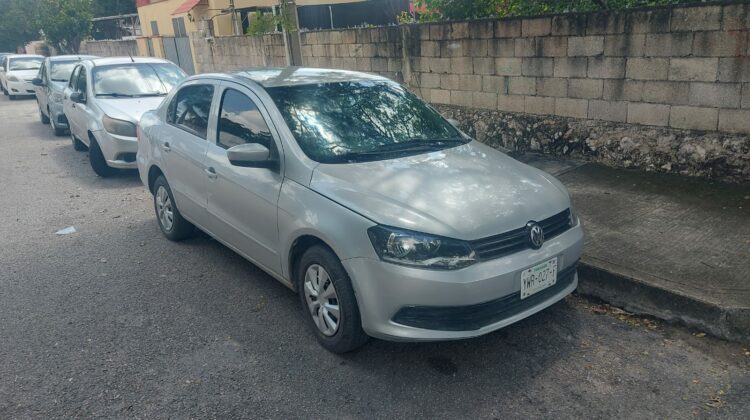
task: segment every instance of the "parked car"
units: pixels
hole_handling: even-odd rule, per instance
[[[86,59],[92,59],[97,57],[84,55],[64,55],[60,56],[49,57],[44,60],[37,76],[32,82],[35,87],[36,97],[40,115],[40,119],[43,124],[50,124],[56,136],[64,135],[67,131],[68,123],[63,112],[63,97],[65,88],[68,84],[73,70],[80,61]]]
[[[322,346],[334,352],[348,352],[363,344],[369,336],[392,340],[449,340],[480,336],[532,315],[564,298],[577,287],[577,265],[583,247],[583,232],[565,187],[553,177],[468,137],[427,104],[397,84],[382,77],[355,72],[299,68],[288,68],[193,76],[177,87],[156,110],[144,114],[140,122],[137,160],[141,179],[153,194],[156,219],[163,234],[172,241],[187,238],[197,226],[297,292],[307,320]]]
[[[184,71],[170,61],[154,58],[115,57],[83,60],[74,68],[63,96],[63,112],[68,124],[71,139],[76,150],[89,149],[89,160],[95,173],[103,177],[112,175],[119,169],[136,169],[136,125],[144,112],[156,108],[171,89],[186,77]]]
[[[0,72],[0,83],[3,92],[9,99],[14,100],[19,96],[30,96],[35,94],[34,87],[31,82],[35,78],[45,57],[38,55],[10,54],[2,58],[2,72]]]

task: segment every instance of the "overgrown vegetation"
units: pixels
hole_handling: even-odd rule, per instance
[[[40,28],[45,40],[53,47],[62,53],[77,53],[81,42],[90,33],[92,24],[92,17],[90,0],[44,0],[38,18]]]
[[[700,0],[416,0],[418,9],[427,11],[413,15],[405,14],[400,17],[400,21],[421,21],[454,20],[478,18],[522,16],[575,12],[585,12],[607,10],[615,10],[638,7],[658,6],[685,3],[696,3]]]

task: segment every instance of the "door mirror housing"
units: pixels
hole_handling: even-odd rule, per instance
[[[32,80],[32,84],[35,86],[42,87],[40,86],[45,86],[45,84],[42,79],[37,77]]]
[[[277,166],[277,161],[271,157],[271,152],[267,147],[257,143],[248,143],[232,147],[227,150],[227,156],[230,163],[235,166],[259,168],[273,168]]]
[[[75,91],[77,92],[72,92],[70,95],[70,100],[75,103],[85,103],[86,101],[85,95],[81,92]]]

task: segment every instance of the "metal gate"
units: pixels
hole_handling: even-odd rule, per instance
[[[195,73],[190,42],[189,37],[162,37],[165,57],[179,66],[186,72],[191,75]]]

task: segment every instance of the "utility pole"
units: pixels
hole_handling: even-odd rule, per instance
[[[238,21],[236,11],[235,4],[234,0],[230,0],[229,10],[231,14],[233,33],[235,35],[241,35],[241,28]]]
[[[299,22],[295,0],[280,0],[281,10],[282,15],[286,23],[282,27],[284,34],[284,38],[287,49],[287,59],[288,65],[295,66],[302,66],[301,41],[299,27]]]

